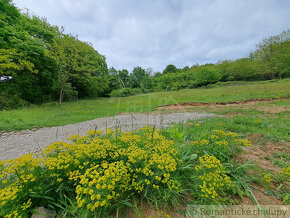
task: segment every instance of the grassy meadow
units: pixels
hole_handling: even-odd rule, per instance
[[[102,98],[86,100],[81,100],[74,102],[68,102],[60,105],[57,103],[50,103],[39,106],[33,106],[14,110],[0,111],[0,131],[20,130],[45,127],[58,126],[90,120],[101,117],[114,116],[120,113],[145,112],[150,111],[154,111],[157,106],[187,102],[223,102],[240,101],[250,99],[285,98],[290,97],[290,79],[278,80],[259,82],[250,82],[239,85],[231,85],[209,88],[191,89],[176,91],[151,93],[127,97],[115,98]]]

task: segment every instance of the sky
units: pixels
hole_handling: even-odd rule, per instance
[[[255,50],[257,44],[263,39],[280,33],[290,28],[290,0],[284,0],[40,0],[12,0],[19,9],[28,9],[32,13],[41,17],[45,17],[50,24],[64,26],[65,32],[77,35],[80,40],[92,43],[95,49],[100,53],[106,56],[107,65],[116,69],[126,69],[130,71],[137,66],[145,68],[151,67],[155,71],[161,71],[169,64],[173,64],[180,68],[196,64],[213,63],[222,60],[246,57],[250,52]]]

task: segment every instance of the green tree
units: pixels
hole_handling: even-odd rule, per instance
[[[12,80],[8,82],[0,82],[0,109],[8,107],[14,107],[26,103],[21,99],[26,99],[27,94],[29,93],[33,78],[38,72],[35,68],[33,64],[25,59],[23,54],[16,51],[16,49],[0,49],[0,76],[12,76]],[[14,102],[10,101],[13,100]]]
[[[255,79],[257,75],[256,74],[256,63],[249,58],[241,58],[231,63],[229,67],[230,73],[234,80],[244,80],[244,81],[248,80]]]
[[[163,69],[163,74],[174,73],[178,72],[177,71],[177,69],[175,65],[171,64],[169,64],[169,66],[168,64],[164,70]]]
[[[91,45],[80,41],[75,37],[67,35],[61,35],[58,39],[54,41],[49,51],[49,55],[54,59],[58,67],[58,71],[56,79],[56,84],[55,88],[59,94],[59,102],[62,103],[64,95],[67,95],[69,97],[76,94],[76,90],[81,97],[99,96],[103,94],[108,87],[109,80],[108,79],[108,73],[107,66],[105,61],[105,57],[98,54],[98,52],[93,49]]]
[[[122,88],[122,83],[121,83],[119,78],[119,74],[118,70],[117,70],[113,67],[111,67],[108,72],[109,72],[108,81],[109,79],[109,91],[108,91],[109,93],[114,90]]]
[[[282,78],[282,75],[287,75],[289,72],[289,62],[290,44],[289,46],[290,40],[290,29],[286,30],[288,31],[283,31],[281,34],[267,38],[263,40],[257,45],[257,49],[256,50],[253,54],[253,58],[258,61],[263,65],[264,73],[264,74],[267,79],[268,75],[273,79],[276,77]]]
[[[130,87],[133,88],[139,88],[141,87],[141,83],[146,74],[145,69],[141,68],[143,67],[138,66],[136,67],[135,67],[130,75]]]
[[[219,71],[206,67],[199,67],[201,68],[197,68],[194,72],[194,82],[195,86],[204,86],[210,84],[216,83],[217,82],[221,79],[221,75]]]
[[[128,87],[129,85],[129,73],[127,69],[123,69],[118,71],[118,76],[123,88]]]

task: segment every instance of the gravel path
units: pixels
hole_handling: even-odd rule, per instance
[[[44,128],[36,130],[29,130],[18,132],[8,132],[0,135],[0,160],[6,160],[22,156],[27,153],[36,152],[40,151],[53,142],[66,140],[69,136],[74,134],[83,135],[89,130],[97,128],[105,131],[106,127],[114,129],[120,126],[123,131],[130,131],[133,129],[147,125],[151,126],[155,125],[157,128],[166,127],[175,122],[185,122],[189,120],[193,120],[203,118],[216,116],[213,114],[209,114],[193,112],[189,112],[185,113],[159,114],[156,113],[150,114],[135,114],[121,115],[113,117],[100,118],[93,120],[79,123],[56,127]]]

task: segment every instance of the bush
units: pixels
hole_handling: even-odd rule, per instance
[[[28,102],[27,102],[19,97],[20,96],[14,95],[10,95],[6,93],[0,93],[0,110],[9,109],[13,109],[21,107],[28,105]]]
[[[196,70],[194,74],[195,76],[194,83],[196,87],[203,86],[210,84],[212,84],[218,82],[221,78],[221,74],[217,70],[205,68],[200,68]]]
[[[123,97],[127,96],[140,94],[142,93],[141,89],[137,88],[131,89],[133,88],[123,88],[121,89],[113,90],[110,94],[111,97]]]

